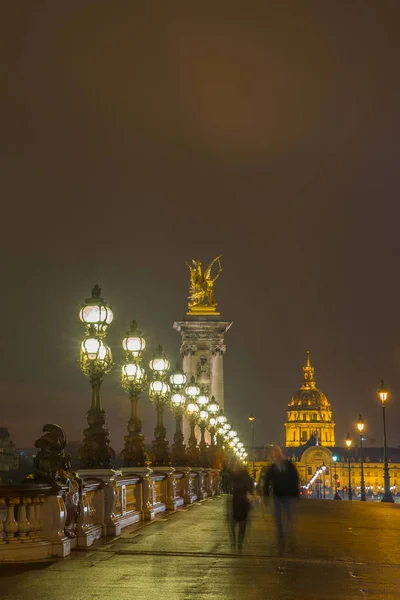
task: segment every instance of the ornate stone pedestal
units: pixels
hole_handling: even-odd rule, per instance
[[[226,348],[224,341],[224,334],[231,327],[232,322],[221,320],[219,316],[207,315],[202,316],[196,315],[187,315],[186,320],[175,322],[173,327],[181,334],[181,354],[183,358],[183,370],[189,378],[193,376],[197,379],[197,383],[204,388],[210,397],[214,396],[217,403],[223,410],[224,406],[223,358]],[[184,431],[185,439],[188,439],[188,425],[184,420]]]

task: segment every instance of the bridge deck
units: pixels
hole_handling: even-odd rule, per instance
[[[232,552],[225,514],[227,497],[206,501],[157,520],[143,527],[126,529],[118,540],[104,541],[95,548],[75,552],[67,559],[22,565],[0,565],[0,598],[11,600],[95,600],[139,600],[153,598],[165,600],[228,599],[274,600],[309,599],[327,600],[346,599],[400,599],[400,506],[378,504],[304,500],[299,503],[295,545],[282,557],[277,556],[272,518],[269,510],[265,514],[260,504],[253,511],[242,555]]]

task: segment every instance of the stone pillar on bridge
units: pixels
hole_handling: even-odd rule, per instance
[[[233,322],[220,320],[219,316],[209,315],[196,315],[188,313],[185,320],[175,322],[173,327],[181,334],[181,345],[180,350],[182,358],[182,367],[189,380],[192,375],[197,379],[198,385],[202,387],[209,396],[214,396],[216,401],[223,410],[224,408],[224,384],[223,359],[226,349],[224,338],[225,333],[231,326]],[[185,419],[183,429],[186,442],[189,435],[189,427]]]

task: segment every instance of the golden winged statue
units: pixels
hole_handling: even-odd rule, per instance
[[[216,280],[222,272],[222,268],[220,260],[222,255],[219,255],[211,261],[207,268],[203,272],[202,267],[202,262],[197,259],[192,259],[192,264],[186,263],[189,268],[191,281],[188,308],[189,306],[189,314],[220,314],[215,312],[217,303],[215,302],[213,288]],[[218,269],[214,276],[211,274],[215,263],[218,263]]]

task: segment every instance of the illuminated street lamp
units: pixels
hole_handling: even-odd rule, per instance
[[[142,428],[142,424],[138,416],[138,405],[140,393],[143,392],[147,385],[147,376],[142,365],[142,353],[146,345],[142,332],[138,329],[136,321],[132,321],[131,325],[122,343],[125,353],[126,363],[123,365],[121,375],[121,384],[124,389],[129,395],[131,406],[131,415],[127,425],[128,433],[125,437],[125,442],[124,449],[121,453],[124,467],[144,467],[146,462],[146,454],[144,446],[144,438],[141,432]]]
[[[200,393],[197,397],[197,402],[199,409],[197,417],[197,423],[199,427],[201,435],[200,436],[199,450],[200,452],[200,462],[202,467],[208,467],[208,459],[207,450],[208,446],[205,440],[205,431],[208,424],[208,419],[209,415],[208,410],[208,406],[210,402],[208,395],[205,392],[203,388],[201,388]]]
[[[192,376],[185,390],[185,394],[187,398],[186,414],[190,427],[190,434],[188,443],[187,454],[189,465],[194,467],[199,466],[200,460],[199,450],[195,433],[195,429],[199,408],[197,403],[197,399],[200,394],[200,388],[197,386],[195,378]]]
[[[161,346],[158,346],[156,351],[149,365],[153,373],[153,380],[150,384],[149,389],[149,397],[155,406],[157,414],[157,425],[154,431],[155,438],[152,444],[152,465],[157,466],[169,466],[170,462],[168,447],[168,441],[166,438],[166,430],[163,423],[163,416],[164,410],[170,399],[170,387],[166,380],[170,365],[169,360],[165,357]]]
[[[211,401],[207,408],[209,415],[208,427],[210,434],[211,439],[210,443],[210,447],[213,447],[215,444],[215,439],[216,429],[220,421],[218,420],[220,415],[220,407],[216,402],[214,396],[212,396]]]
[[[338,492],[338,485],[337,480],[338,482],[338,476],[336,470],[336,465],[338,457],[335,454],[334,456],[333,454],[332,459],[334,463],[334,473],[335,487],[335,491],[334,500],[341,500],[341,498]]]
[[[324,462],[323,462],[321,467],[323,483],[323,499],[326,499],[326,485],[325,476],[326,466]]]
[[[345,441],[346,446],[348,450],[348,499],[352,501],[351,475],[351,462],[350,464],[351,458],[351,450],[352,440],[349,433],[348,433],[346,438]]]
[[[361,479],[360,483],[361,491],[361,501],[366,501],[365,484],[364,476],[363,453],[363,447],[362,442],[363,438],[362,435],[365,427],[365,423],[360,413],[356,426],[358,430],[359,434],[360,446],[360,463]]]
[[[390,490],[390,477],[387,456],[386,426],[386,420],[385,413],[386,403],[389,394],[389,390],[385,387],[383,379],[381,380],[381,384],[377,392],[378,396],[381,401],[383,413],[383,420],[384,442],[384,494],[382,498],[382,502],[389,502],[393,503],[394,501],[392,494]]]
[[[208,450],[208,446],[205,440],[205,431],[208,424],[209,415],[208,410],[199,406],[198,417],[197,423],[200,429],[201,435],[199,446],[200,456],[200,462],[202,467],[209,467],[209,459],[207,451]]]
[[[79,313],[79,318],[84,325],[85,333],[85,338],[81,344],[79,361],[81,369],[89,378],[92,389],[92,399],[91,406],[87,414],[87,420],[89,427],[84,430],[84,439],[78,454],[81,469],[97,469],[112,468],[115,452],[110,446],[108,430],[105,426],[106,414],[102,407],[100,397],[100,389],[103,376],[109,373],[113,367],[111,351],[107,344],[103,341],[108,327],[113,319],[112,310],[101,296],[101,289],[96,285],[92,291],[92,296],[86,300]]]
[[[179,465],[183,467],[186,463],[186,453],[184,443],[184,436],[182,430],[182,421],[184,410],[185,412],[186,399],[184,392],[185,385],[187,381],[187,377],[181,369],[179,363],[177,363],[175,371],[170,375],[171,397],[171,408],[176,420],[176,430],[173,437],[174,441],[171,454],[172,464],[175,466]]]

